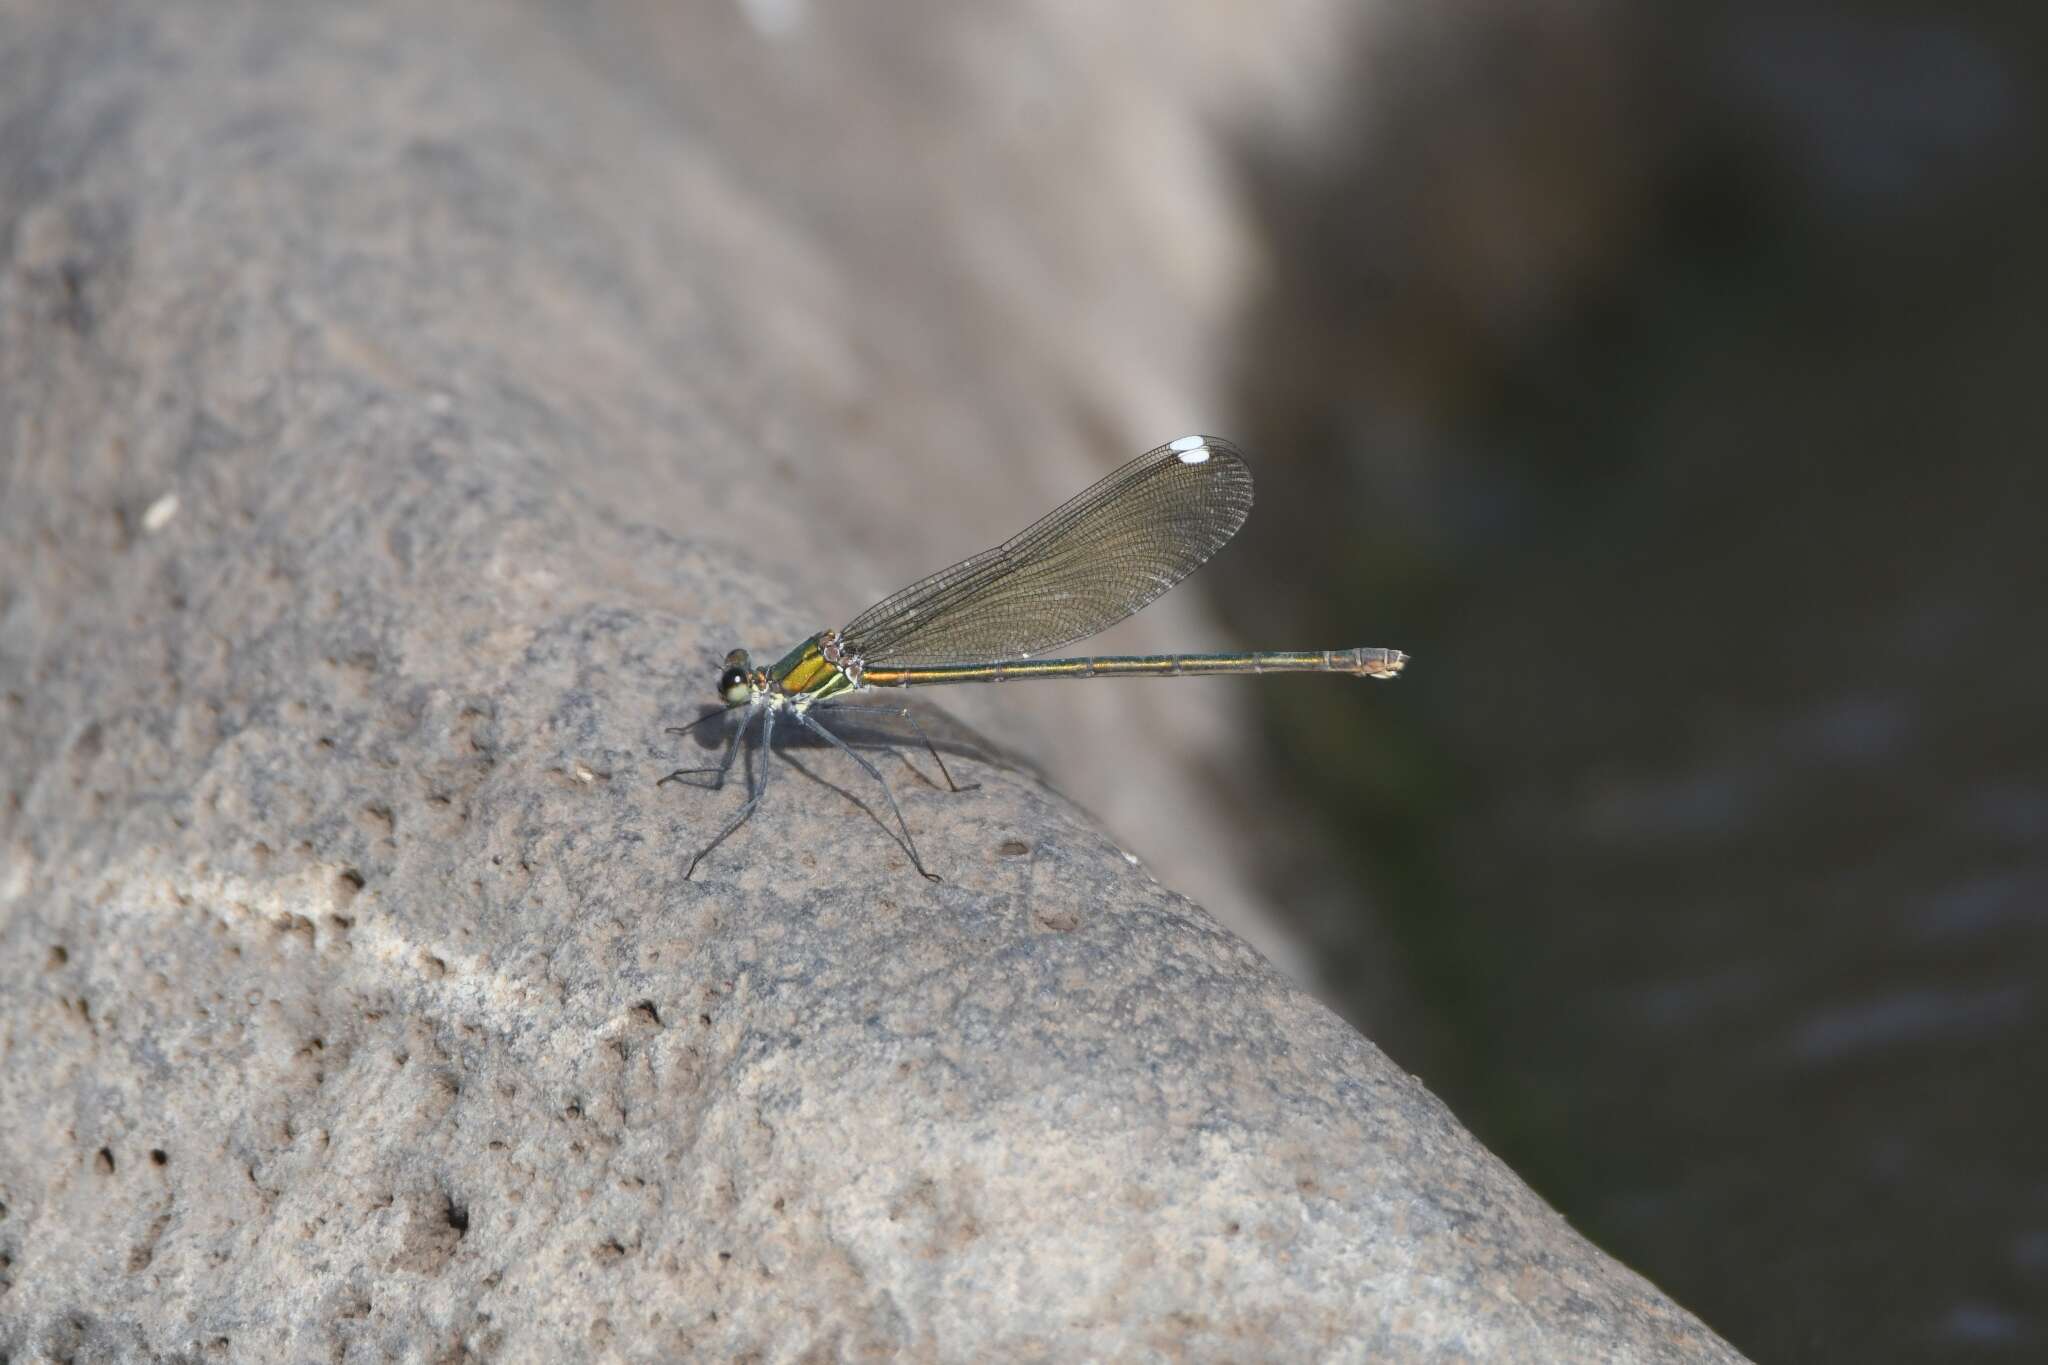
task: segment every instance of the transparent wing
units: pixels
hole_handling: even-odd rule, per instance
[[[1201,565],[1239,530],[1252,504],[1251,476],[1237,447],[1216,437],[1187,437],[1139,456],[1008,540],[905,587],[860,614],[840,632],[849,647],[872,667],[987,661],[1037,654],[1097,633],[1140,609]]]

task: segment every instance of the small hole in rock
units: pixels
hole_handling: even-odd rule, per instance
[[[1016,857],[1030,853],[1030,845],[1022,840],[1011,839],[1003,842],[999,847],[999,855],[1006,857]]]
[[[63,945],[53,945],[50,950],[48,963],[49,969],[54,970],[68,964],[68,951]]]
[[[161,1167],[166,1165],[168,1161],[167,1153],[161,1147],[150,1150],[149,1157],[154,1165]]]
[[[116,1169],[116,1162],[110,1148],[102,1147],[96,1154],[95,1162],[96,1168],[100,1174],[105,1175],[114,1173]]]

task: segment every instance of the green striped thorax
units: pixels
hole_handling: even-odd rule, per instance
[[[804,641],[767,669],[754,668],[747,650],[735,649],[726,656],[717,684],[718,693],[728,706],[743,705],[763,693],[807,701],[823,699],[859,687],[859,659],[842,652],[838,632],[827,630]]]

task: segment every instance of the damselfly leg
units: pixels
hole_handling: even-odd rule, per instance
[[[943,756],[909,707],[880,707],[853,702],[847,693],[813,703],[813,710],[829,707],[838,708],[841,715],[849,717],[898,717],[906,721],[918,740],[928,751],[946,784],[943,788],[909,760],[906,754],[894,744],[877,739],[878,745],[897,758],[918,781],[927,787],[959,794],[979,790],[982,784],[977,782],[963,785],[956,782],[944,761]]]
[[[773,758],[772,738],[778,705],[751,706],[735,729],[719,765],[679,769],[658,780],[657,786],[695,775],[714,774],[713,782],[704,785],[707,790],[719,790],[745,742],[746,735],[759,715],[762,734],[759,763],[750,782],[748,798],[720,830],[692,859],[685,875],[688,880],[707,855],[748,820],[759,805],[767,782],[767,769]],[[798,723],[847,754],[880,786],[901,832],[903,845],[917,871],[931,882],[941,879],[924,867],[897,800],[879,768],[801,708],[789,707],[789,712]],[[936,749],[906,707],[897,712],[908,719],[931,753],[953,792],[974,790],[954,783]],[[728,714],[723,711],[710,714],[685,727],[668,727],[668,734],[682,735],[709,720]]]
[[[709,790],[719,790],[739,751],[746,731],[752,723],[753,715],[743,717],[732,738],[721,762],[716,766],[677,769],[657,781],[657,787],[685,777],[707,773],[715,774],[714,780],[704,786]],[[667,734],[683,736],[707,721],[721,718],[730,713],[729,709],[710,713],[684,727],[667,727]]]
[[[895,711],[909,723],[934,760],[946,782],[950,792],[959,793],[977,790],[982,786],[979,782],[963,786],[956,784],[936,747],[917,720],[911,708],[906,706]],[[912,771],[922,779],[924,775],[913,767]]]
[[[776,707],[763,706],[756,708],[761,716],[762,740],[761,762],[755,767],[748,798],[716,835],[692,859],[685,873],[685,879],[689,880],[702,860],[750,817],[758,805],[765,791],[772,752],[772,738]],[[754,718],[749,714],[739,725],[725,761],[717,770],[721,781],[724,773],[730,766],[746,731]],[[713,771],[708,768],[693,771]]]
[[[906,850],[916,870],[929,881],[938,882],[940,878],[925,868],[919,856],[909,829],[891,789],[879,769],[871,762],[803,710],[792,708],[798,722],[853,758],[880,786],[898,823]]]

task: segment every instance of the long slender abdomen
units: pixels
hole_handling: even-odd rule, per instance
[[[1328,651],[1278,651],[1232,654],[1159,655],[1017,660],[988,663],[866,670],[861,681],[870,686],[884,687],[1057,678],[1299,672],[1324,672],[1385,679],[1399,675],[1409,658],[1404,652],[1379,647]]]

